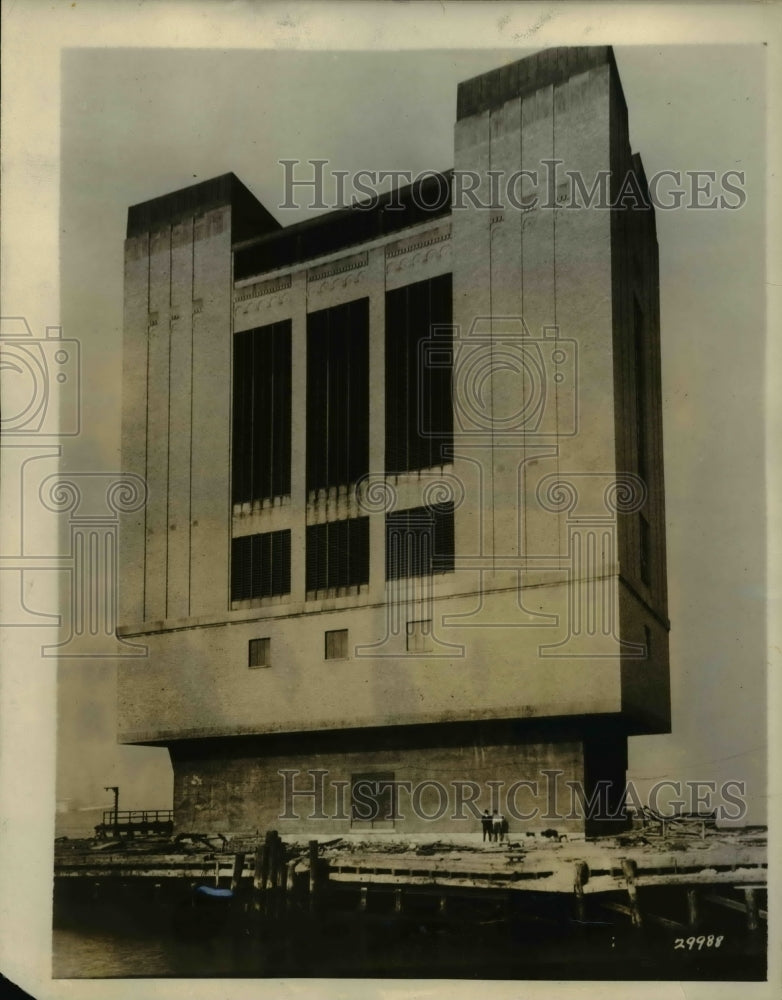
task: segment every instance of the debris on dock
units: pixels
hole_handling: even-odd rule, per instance
[[[767,863],[765,830],[758,828],[688,832],[656,834],[647,827],[618,836],[578,842],[539,837],[510,842],[485,844],[473,838],[390,837],[386,834],[316,839],[283,838],[275,831],[259,834],[181,834],[173,841],[164,838],[96,844],[90,841],[57,843],[55,854],[55,876],[59,879],[84,879],[97,886],[118,880],[169,881],[190,887],[206,884],[226,891],[269,915],[293,905],[317,911],[329,895],[350,890],[357,893],[357,906],[367,908],[370,893],[395,893],[395,906],[402,906],[405,891],[439,893],[444,908],[447,896],[475,893],[555,895],[572,900],[573,920],[586,920],[590,905],[626,919],[637,928],[648,922],[680,929],[697,926],[703,907],[743,913],[751,930],[767,918],[761,895],[765,890]],[[674,916],[653,911],[646,905],[649,889],[676,889],[683,899]]]

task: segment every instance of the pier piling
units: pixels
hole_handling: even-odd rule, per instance
[[[744,887],[743,892],[744,892],[747,917],[747,929],[751,932],[757,931],[759,927],[757,896],[756,891],[754,887]]]
[[[319,871],[318,842],[315,840],[310,840],[308,844],[309,872],[309,908],[311,913],[315,912],[318,904],[319,886]]]
[[[699,908],[698,891],[694,888],[687,889],[688,926],[695,929],[699,923]]]
[[[585,901],[584,886],[589,877],[589,868],[585,861],[578,861],[575,866],[574,883],[576,918],[579,922],[585,921]]]
[[[622,868],[626,882],[626,886],[631,914],[632,923],[634,927],[641,928],[643,924],[643,920],[638,898],[638,892],[636,884],[637,870],[637,866],[635,861],[625,858],[622,862]]]
[[[234,857],[234,861],[230,886],[231,890],[235,892],[240,885],[243,874],[245,862],[245,853],[237,853]]]

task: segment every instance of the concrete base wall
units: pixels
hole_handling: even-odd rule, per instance
[[[593,743],[576,738],[509,743],[476,738],[464,745],[361,748],[321,752],[264,751],[262,742],[234,747],[231,740],[211,741],[211,750],[183,743],[171,749],[174,772],[174,811],[176,832],[261,832],[273,828],[283,835],[311,836],[360,834],[370,830],[399,834],[481,834],[480,811],[496,810],[507,818],[509,838],[552,829],[569,835],[598,832],[594,822],[585,822],[583,803],[576,786],[590,796],[598,779],[613,781],[612,800],[623,787],[627,745],[621,738],[598,750]],[[396,799],[395,818],[360,819],[352,809],[351,791],[358,779],[393,781]],[[371,785],[364,785],[362,811],[371,812]],[[615,829],[625,826],[622,820],[608,824]],[[613,762],[607,771],[604,765],[606,758]]]

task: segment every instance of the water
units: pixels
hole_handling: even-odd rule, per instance
[[[127,901],[88,903],[70,900],[63,902],[55,899],[52,970],[54,978],[197,977],[264,975],[263,953],[250,942],[246,921],[209,921],[189,928],[182,919],[182,914],[189,916],[189,909],[170,902],[156,903],[152,906]]]
[[[604,919],[584,926],[577,924],[560,909],[562,900],[535,900],[535,912],[460,899],[452,901],[449,923],[437,916],[435,899],[409,898],[403,915],[393,913],[393,897],[375,896],[365,914],[356,911],[357,896],[348,892],[331,901],[328,915],[318,922],[302,911],[264,923],[236,904],[194,909],[187,898],[157,900],[141,897],[125,890],[113,899],[91,900],[77,893],[56,893],[53,939],[53,974],[55,978],[198,977],[261,977],[284,976],[513,979],[763,980],[765,976],[765,941],[763,935],[752,935],[728,912],[719,929],[725,934],[719,948],[675,948],[675,932],[649,927],[637,932],[620,917],[618,924]]]
[[[53,974],[55,978],[110,977],[126,977],[140,973],[151,976],[167,976],[173,974],[173,967],[166,955],[166,946],[159,940],[129,939],[97,927],[89,929],[66,927],[55,927],[53,933]]]

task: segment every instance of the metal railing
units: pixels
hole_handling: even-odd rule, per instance
[[[102,816],[102,825],[107,826],[115,826],[140,825],[169,822],[173,822],[173,810],[130,810],[116,811],[112,809],[103,811]]]

